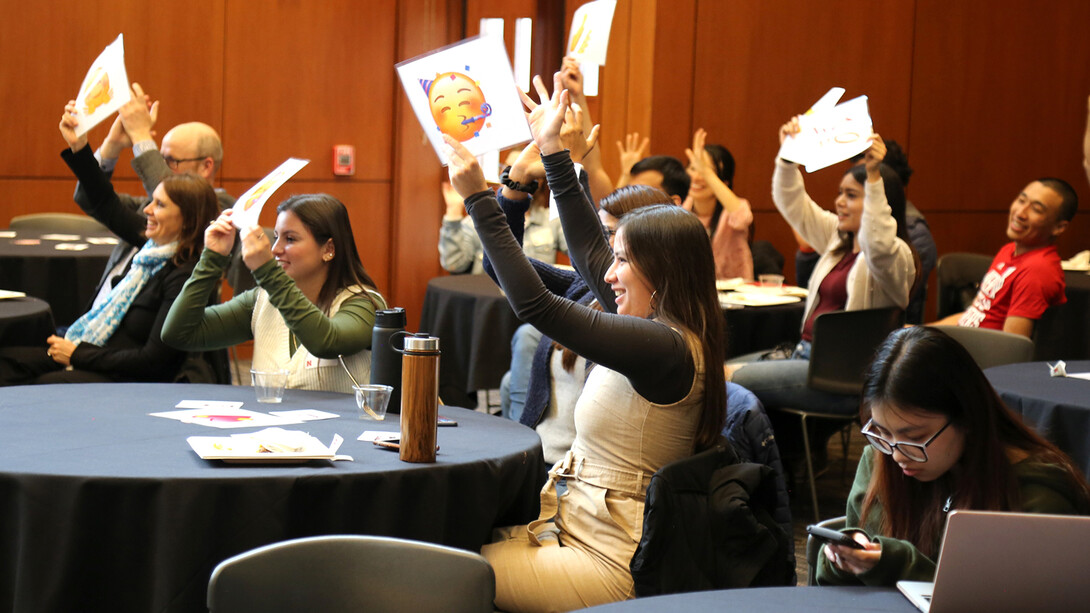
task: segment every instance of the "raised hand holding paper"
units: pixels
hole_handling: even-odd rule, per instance
[[[574,14],[567,49],[567,55],[574,57],[584,64],[594,64],[600,66],[606,65],[607,48],[616,4],[616,0],[595,0],[579,7]]]
[[[240,196],[233,207],[234,213],[232,217],[233,225],[240,230],[258,225],[258,219],[264,203],[286,182],[295,174],[309,163],[307,159],[289,158],[268,175]]]
[[[445,133],[463,144],[475,156],[492,151],[497,151],[531,139],[510,64],[501,38],[480,35],[397,64],[395,68],[416,116],[443,166],[448,164],[442,137]]]
[[[108,45],[94,61],[84,79],[75,100],[78,123],[75,136],[81,136],[118,110],[122,105],[130,100],[131,92],[124,61],[124,52],[123,35],[119,34],[115,41]]]
[[[799,132],[786,138],[781,146],[779,157],[805,166],[806,172],[813,172],[849,158],[868,149],[873,128],[865,95],[833,106],[844,90],[840,88],[833,88],[806,113],[798,117]]]

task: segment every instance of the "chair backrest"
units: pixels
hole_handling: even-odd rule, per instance
[[[814,538],[808,535],[806,545],[807,572],[808,578],[807,585],[812,586],[816,586],[816,569],[819,561],[823,544],[820,540]],[[833,530],[840,530],[846,526],[846,515],[821,521],[816,525]]]
[[[447,611],[458,613],[490,613],[494,611],[495,581],[493,570],[487,561],[476,553],[428,543],[385,537],[344,535],[302,538],[261,547],[230,558],[219,564],[212,573],[208,587],[207,604],[212,613],[255,612],[268,613],[314,611],[329,613],[367,611],[378,613],[393,612]]]
[[[941,325],[932,327],[947,334],[964,346],[981,369],[1007,364],[1032,361],[1034,354],[1034,342],[1024,336],[991,329]]]
[[[865,370],[870,363],[877,348],[890,332],[902,326],[904,321],[904,311],[896,307],[829,312],[818,316],[814,322],[812,346],[808,374],[808,386],[816,390],[838,394],[857,395],[861,394]]]
[[[107,236],[112,235],[108,228],[93,218],[86,215],[66,213],[40,213],[17,216],[13,217],[10,222],[10,229],[18,231],[39,232],[45,233],[49,232],[69,234],[77,234],[83,236]]]
[[[936,269],[938,294],[937,301],[937,318],[942,318],[965,310],[969,307],[979,288],[980,284],[992,261],[992,256],[970,253],[948,253],[939,258]]]

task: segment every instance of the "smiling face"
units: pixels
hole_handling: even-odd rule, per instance
[[[651,298],[654,291],[633,263],[629,261],[624,239],[624,232],[623,228],[616,233],[614,247],[615,259],[605,275],[604,280],[609,283],[616,296],[617,314],[630,315],[647,319],[652,313]]]
[[[864,186],[855,179],[851,173],[846,173],[843,177],[838,190],[838,195],[835,201],[835,211],[838,217],[838,231],[845,232],[857,233],[860,228],[864,197]]]
[[[319,288],[325,281],[334,252],[332,238],[323,245],[319,245],[311,232],[293,212],[285,211],[278,215],[275,228],[276,240],[272,247],[273,256],[286,274],[298,283],[316,284]]]
[[[1057,192],[1036,180],[1025,187],[1011,205],[1006,233],[1008,238],[1016,242],[1016,255],[1024,252],[1051,244],[1056,236],[1065,230],[1068,222],[1060,220],[1062,198]]]
[[[146,224],[145,237],[161,245],[165,245],[178,239],[183,225],[183,218],[181,210],[169,197],[164,187],[161,183],[153,192],[153,199],[145,206]]]
[[[947,424],[949,418],[944,414],[917,410],[907,410],[885,405],[877,404],[871,407],[872,429],[883,438],[891,442],[910,442],[922,444],[927,442]],[[954,424],[945,429],[926,448],[927,461],[922,463],[911,460],[903,455],[898,449],[894,449],[892,459],[906,475],[923,482],[932,482],[945,474],[959,461],[964,449],[964,432]]]
[[[703,178],[700,173],[696,172],[692,165],[686,166],[686,171],[690,178],[689,196],[696,200],[704,200],[714,198],[714,194]],[[716,165],[711,155],[705,150],[701,150],[700,155],[704,164],[708,167],[714,169]]]
[[[473,80],[461,73],[449,72],[437,76],[428,89],[428,95],[431,113],[440,131],[462,142],[466,141],[476,136],[489,113],[483,92]]]

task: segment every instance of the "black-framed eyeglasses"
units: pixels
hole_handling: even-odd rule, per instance
[[[900,451],[905,457],[914,462],[924,463],[929,460],[925,449],[950,426],[951,422],[948,422],[924,443],[894,442],[888,440],[871,431],[873,420],[869,420],[862,428],[862,433],[874,448],[887,455],[891,455],[895,449]]]
[[[169,167],[173,170],[177,170],[178,166],[182,163],[194,161],[204,160],[206,156],[182,159],[176,159],[168,155],[167,156],[163,156],[165,161]]]

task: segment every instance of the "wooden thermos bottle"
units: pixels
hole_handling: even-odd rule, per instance
[[[418,463],[436,462],[439,368],[439,339],[424,332],[404,336],[401,395],[400,446],[399,456],[402,461]]]

